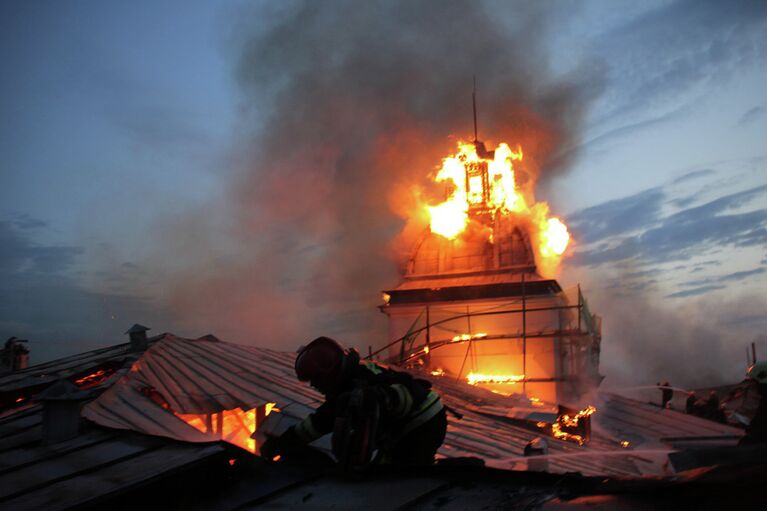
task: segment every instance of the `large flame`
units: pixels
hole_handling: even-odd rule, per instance
[[[240,408],[230,410],[224,410],[210,415],[202,414],[183,414],[175,413],[175,415],[194,428],[215,438],[231,443],[251,452],[257,452],[256,441],[251,437],[259,426],[257,409],[244,410]],[[274,403],[268,403],[264,406],[263,413],[264,419],[272,411],[279,411]]]
[[[544,271],[556,266],[571,240],[566,225],[558,218],[549,216],[549,208],[546,202],[535,202],[531,189],[523,192],[518,188],[515,176],[514,163],[523,160],[522,148],[512,151],[507,143],[501,143],[495,150],[492,159],[480,158],[475,144],[459,142],[457,154],[445,158],[435,178],[436,182],[445,182],[451,185],[446,201],[434,206],[428,206],[431,231],[449,239],[454,239],[464,232],[472,219],[472,212],[488,214],[492,217],[498,214],[507,215],[517,215],[535,231],[530,233],[534,242],[539,269]]]

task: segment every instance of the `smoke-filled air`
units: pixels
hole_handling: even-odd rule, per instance
[[[600,91],[599,65],[575,62],[564,77],[555,75],[550,68],[546,43],[553,14],[548,6],[533,3],[498,12],[486,4],[465,1],[361,3],[348,1],[292,3],[243,10],[229,46],[241,95],[240,139],[233,151],[231,181],[222,199],[161,230],[163,250],[156,265],[183,251],[184,270],[171,272],[165,284],[172,311],[184,329],[211,331],[228,340],[291,349],[320,334],[331,335],[360,348],[382,343],[386,322],[375,306],[381,303],[380,290],[397,283],[399,269],[429,221],[427,205],[436,205],[445,199],[445,184],[434,180],[444,159],[455,152],[459,142],[473,139],[472,87],[476,75],[478,138],[493,148],[503,142],[524,149],[524,158],[513,163],[518,182],[540,183],[567,171],[589,101]]]

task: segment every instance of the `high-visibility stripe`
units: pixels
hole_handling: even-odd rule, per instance
[[[368,370],[370,370],[373,374],[378,375],[382,373],[384,371],[379,366],[374,363],[366,363],[365,366]]]
[[[397,396],[397,402],[395,407],[391,411],[394,416],[403,417],[407,415],[412,411],[413,401],[411,394],[403,384],[395,384],[390,386],[395,392]]]
[[[403,434],[409,432],[422,425],[432,418],[443,409],[443,405],[439,397],[439,395],[432,391],[430,391],[423,403],[413,412],[409,419],[409,421],[403,430]]]
[[[312,422],[312,416],[310,415],[297,425],[295,427],[295,431],[298,437],[303,441],[307,443],[312,442],[323,435],[318,431],[317,431]]]

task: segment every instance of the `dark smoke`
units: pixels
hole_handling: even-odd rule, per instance
[[[470,1],[398,2],[314,1],[273,7],[262,5],[241,14],[236,37],[239,55],[235,72],[243,94],[243,126],[247,158],[223,210],[237,225],[225,235],[237,239],[224,264],[195,266],[173,278],[171,299],[182,323],[215,332],[225,339],[291,348],[318,334],[338,336],[343,342],[365,348],[385,339],[385,323],[375,307],[380,301],[380,291],[398,282],[397,266],[425,222],[415,213],[414,200],[420,194],[430,195],[426,176],[455,148],[455,141],[472,137],[471,86],[474,73],[478,79],[479,135],[492,147],[500,141],[523,145],[526,171],[542,181],[565,171],[569,162],[560,155],[577,144],[584,110],[599,88],[599,79],[575,66],[566,79],[557,78],[549,67],[546,41],[554,20],[550,7],[536,3],[488,5]]]

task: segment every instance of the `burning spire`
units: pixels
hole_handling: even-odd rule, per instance
[[[444,159],[434,181],[446,183],[447,189],[445,201],[435,206],[427,206],[432,232],[448,239],[456,239],[464,233],[472,222],[491,227],[498,216],[508,217],[528,226],[529,235],[536,241],[535,252],[539,269],[546,273],[559,262],[570,242],[570,235],[564,222],[558,218],[549,216],[548,203],[535,201],[532,189],[523,190],[518,185],[514,167],[523,160],[523,149],[518,145],[514,151],[507,143],[501,143],[493,150],[487,150],[485,144],[477,138],[476,81],[472,97],[474,120],[474,142],[458,142],[457,153]],[[490,233],[488,241],[493,242],[493,237]]]

